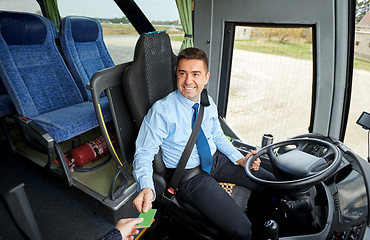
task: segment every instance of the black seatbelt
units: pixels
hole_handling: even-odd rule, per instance
[[[189,158],[194,146],[198,136],[201,127],[201,123],[203,118],[204,113],[204,109],[203,105],[200,105],[199,110],[198,116],[191,134],[184,150],[172,178],[170,183],[170,187],[177,189],[177,188],[179,184]]]
[[[202,92],[201,97],[201,103],[199,107],[199,111],[197,119],[195,123],[191,134],[184,150],[175,171],[170,182],[169,186],[165,192],[164,191],[164,196],[169,199],[173,199],[172,198],[176,191],[183,175],[185,168],[198,136],[203,118],[204,112],[204,106],[210,106],[208,98],[207,91],[205,88]]]

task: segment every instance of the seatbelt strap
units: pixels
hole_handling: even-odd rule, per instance
[[[204,107],[206,107],[210,105],[208,97],[207,89],[203,89],[202,93],[201,94],[201,98],[198,115],[197,119],[195,123],[191,134],[186,145],[178,164],[176,169],[173,175],[168,188],[167,189],[164,193],[164,195],[167,199],[171,200],[176,192],[181,179],[184,173],[185,167],[187,163],[196,141],[200,130],[202,121],[203,119],[204,111]]]
[[[180,182],[182,175],[183,177],[184,170],[194,146],[200,130],[203,117],[204,113],[204,109],[203,105],[199,105],[199,111],[198,116],[191,134],[184,150],[181,157],[170,183],[170,187],[171,187],[176,190]]]

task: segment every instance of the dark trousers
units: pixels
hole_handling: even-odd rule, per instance
[[[251,224],[245,213],[241,210],[230,196],[217,182],[223,182],[234,183],[245,187],[253,191],[258,190],[262,190],[262,188],[247,177],[243,167],[234,164],[223,154],[218,151],[213,155],[213,166],[209,175],[205,172],[190,179],[184,182],[179,185],[178,194],[181,199],[199,210],[213,221],[230,236],[230,239],[251,239]],[[265,179],[274,179],[273,175],[269,172],[262,168],[259,169],[261,170],[253,172],[258,176]]]

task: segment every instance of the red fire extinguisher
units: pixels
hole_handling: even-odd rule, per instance
[[[73,163],[78,167],[82,167],[88,163],[92,161],[94,162],[98,160],[108,154],[108,148],[106,143],[104,140],[103,136],[100,136],[89,141],[71,150],[69,156],[70,154],[71,162]],[[118,141],[117,136],[115,132],[111,133],[109,133],[109,136],[114,147],[114,148],[118,147]]]

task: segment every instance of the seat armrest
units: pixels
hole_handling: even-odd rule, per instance
[[[160,148],[158,153],[154,156],[153,167],[154,172],[159,175],[163,177],[164,179],[166,176],[166,168],[162,158],[161,148]]]
[[[45,147],[46,149],[50,149],[54,148],[54,139],[40,126],[35,122],[32,120],[22,116],[18,115],[17,120],[19,121],[24,134],[28,142],[36,146],[37,147],[41,147],[41,148]]]
[[[156,194],[156,200],[158,200],[163,194],[167,187],[167,183],[163,177],[155,173],[153,174],[153,178]]]
[[[100,95],[105,89],[122,84],[122,77],[125,70],[130,64],[131,66],[131,62],[127,62],[129,63],[123,63],[97,72],[93,75],[90,83],[88,87],[91,91],[93,96],[93,100],[94,102],[94,98],[97,103],[98,101]]]

